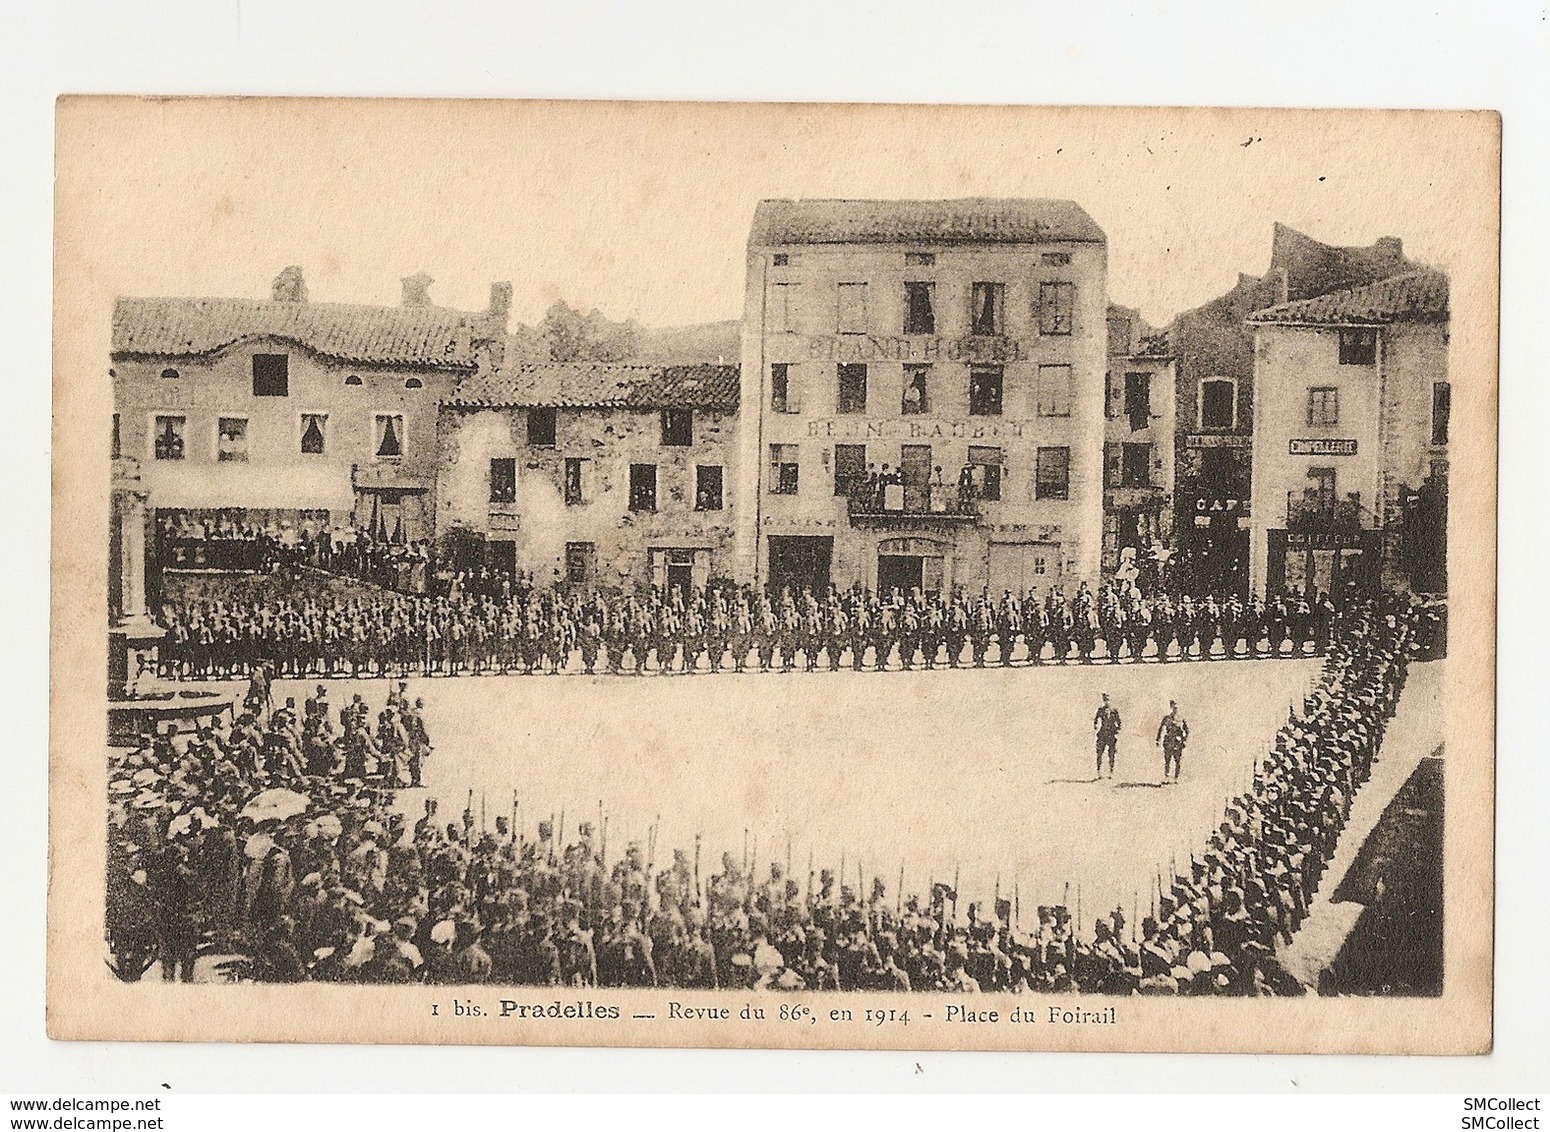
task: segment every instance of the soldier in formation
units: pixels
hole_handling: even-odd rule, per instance
[[[335,710],[322,687],[299,709],[288,699],[266,722],[244,714],[233,727],[184,736],[149,734],[140,749],[115,759],[111,777],[108,937],[119,976],[136,979],[160,960],[164,977],[191,977],[202,954],[235,955],[230,974],[265,981],[721,988],[1204,995],[1301,993],[1274,957],[1302,923],[1403,689],[1413,630],[1409,611],[1385,599],[1355,602],[1335,620],[1321,680],[1259,760],[1251,788],[1229,801],[1220,827],[1175,876],[1158,879],[1143,916],[1117,908],[1085,925],[1063,899],[1022,916],[1019,894],[961,906],[956,884],[934,883],[914,895],[858,870],[820,868],[795,876],[789,863],[727,853],[702,871],[700,843],[659,855],[658,831],[610,856],[606,820],[566,829],[563,817],[541,819],[532,838],[517,802],[490,825],[471,797],[459,820],[441,822],[433,801],[411,828],[387,771],[402,744],[423,743],[422,704],[409,704],[401,682],[376,717],[358,695]],[[280,782],[303,803],[268,817],[253,811],[254,793]],[[653,647],[651,634],[631,629],[630,643]]]
[[[1270,602],[1144,594],[1132,583],[1111,582],[1094,591],[1084,582],[1069,597],[1059,584],[1020,595],[894,589],[879,595],[862,587],[763,591],[745,585],[606,596],[503,582],[498,589],[486,581],[434,597],[376,591],[349,596],[301,595],[254,601],[208,599],[166,604],[159,613],[168,633],[160,653],[162,674],[172,678],[228,678],[252,675],[266,665],[269,677],[442,675],[582,672],[688,674],[709,670],[779,672],[900,667],[1131,663],[1323,654],[1336,610],[1327,594],[1309,602],[1279,596]]]

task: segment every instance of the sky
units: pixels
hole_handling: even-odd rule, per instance
[[[303,266],[313,300],[394,304],[403,276],[426,271],[438,305],[483,308],[493,279],[513,281],[513,320],[535,322],[554,299],[656,327],[741,317],[746,239],[755,204],[765,197],[933,198],[986,196],[1071,198],[1082,204],[1109,236],[1109,296],[1159,325],[1267,267],[1275,220],[1333,244],[1365,244],[1382,235],[1400,236],[1410,257],[1445,269],[1460,255],[1457,210],[1485,208],[1480,189],[1495,175],[1495,135],[1483,117],[1442,112],[1071,109],[682,103],[79,99],[60,103],[56,214],[60,267],[89,272],[91,293],[106,304],[117,294],[267,297],[271,279],[289,263]]]

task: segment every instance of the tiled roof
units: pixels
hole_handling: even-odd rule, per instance
[[[496,374],[475,374],[460,379],[447,403],[454,406],[477,408],[520,406],[556,407],[697,408],[736,410],[739,400],[739,367],[735,365],[705,365],[660,366],[619,363],[537,363],[512,366]]]
[[[1248,322],[1258,324],[1354,325],[1387,323],[1405,321],[1446,321],[1449,312],[1447,275],[1432,270],[1419,270],[1399,275],[1370,284],[1308,299],[1285,303],[1261,310],[1249,316]]]
[[[916,243],[931,245],[963,243],[1105,242],[1105,235],[1081,207],[1070,200],[969,198],[954,200],[764,200],[757,205],[749,245],[763,248],[807,244],[856,243]]]
[[[238,299],[122,298],[115,305],[112,336],[113,354],[183,357],[210,354],[247,339],[271,337],[290,341],[324,356],[348,363],[458,369],[474,366],[469,314],[433,307],[387,307],[326,303],[261,301]]]

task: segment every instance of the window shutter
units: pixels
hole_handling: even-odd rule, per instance
[[[1105,485],[1109,487],[1117,486],[1121,482],[1123,473],[1123,449],[1121,445],[1116,443],[1106,443],[1105,448]]]

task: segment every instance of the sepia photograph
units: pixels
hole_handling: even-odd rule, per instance
[[[1491,1048],[1498,117],[1473,113],[78,97],[58,104],[49,1029],[62,1038],[864,1048],[1481,1053]]]

